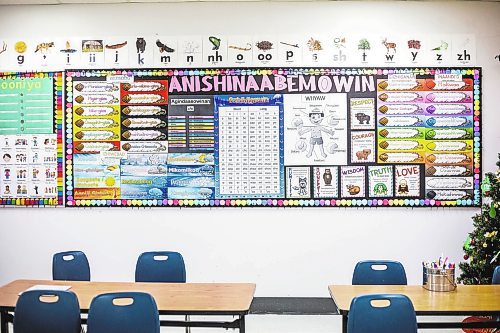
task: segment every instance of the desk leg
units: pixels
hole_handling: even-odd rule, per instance
[[[245,333],[245,315],[240,315],[239,324],[239,329],[240,333]]]
[[[347,329],[348,317],[347,315],[342,315],[342,333],[347,333]]]
[[[8,318],[8,312],[4,311],[0,311],[0,333],[8,333],[8,321],[7,316]]]

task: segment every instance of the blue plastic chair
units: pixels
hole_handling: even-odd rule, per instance
[[[139,292],[120,292],[118,293],[107,293],[96,296],[92,301],[89,310],[87,322],[87,333],[160,333],[160,328],[159,315],[156,303],[150,294]],[[131,301],[131,304],[122,305],[114,304],[118,299],[127,299]]]
[[[77,297],[73,292],[68,291],[34,290],[23,292],[20,296],[17,301],[15,309],[13,326],[16,333],[79,333],[81,329],[80,311],[79,304]]]
[[[411,300],[406,295],[388,294],[375,294],[371,295],[365,295],[354,298],[351,303],[348,316],[347,333],[416,333],[417,329],[416,314]],[[384,307],[380,307],[372,303],[372,301],[381,301],[388,302]]]
[[[353,275],[352,282],[353,285],[406,285],[407,281],[406,274],[403,265],[399,262],[395,261],[377,260],[370,260],[368,261],[361,261],[356,264]]]
[[[53,272],[53,280],[81,281],[90,281],[90,269],[88,261],[86,256],[83,252],[79,251],[67,251],[54,254],[53,257],[52,274]]]
[[[140,255],[137,261],[135,273],[135,282],[153,282],[176,283],[186,283],[186,271],[184,261],[182,256],[179,252],[165,251],[158,251],[154,252],[145,252]]]
[[[186,283],[186,273],[185,264],[182,256],[179,252],[169,251],[154,251],[150,252],[145,252],[140,255],[137,261],[135,273],[135,282],[151,282],[174,283]],[[190,321],[190,316],[186,314],[185,319],[186,323]],[[186,333],[190,333],[191,331],[190,327],[186,326],[185,331]]]
[[[500,284],[500,266],[497,266],[494,271],[492,279],[492,284]]]

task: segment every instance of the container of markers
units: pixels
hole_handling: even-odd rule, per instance
[[[455,269],[454,265],[451,267],[426,267],[426,265],[423,265],[423,287],[428,290],[433,291],[442,292],[453,291],[456,289],[455,276]]]

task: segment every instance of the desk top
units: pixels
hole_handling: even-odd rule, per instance
[[[102,293],[125,291],[134,291],[147,292],[154,297],[160,314],[230,314],[247,314],[257,285],[249,283],[145,283],[123,282],[93,282],[38,280],[16,280],[0,288],[0,308],[13,310],[17,301],[19,293],[34,285],[64,285],[71,286],[70,290],[77,294],[82,312],[88,310],[93,297]]]
[[[331,296],[342,314],[348,313],[351,301],[356,296],[366,294],[388,293],[403,294],[410,298],[417,314],[438,314],[445,315],[475,314],[478,315],[483,314],[500,313],[500,285],[458,285],[456,291],[446,292],[435,292],[426,290],[420,285],[342,285],[329,285],[329,291]]]

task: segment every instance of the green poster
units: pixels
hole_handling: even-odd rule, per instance
[[[48,134],[53,133],[53,78],[8,78],[0,78],[0,135],[17,134]]]

